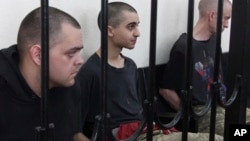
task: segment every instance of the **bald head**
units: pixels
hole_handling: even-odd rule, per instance
[[[207,13],[212,12],[210,11],[215,11],[216,13],[218,6],[218,0],[200,0],[198,8],[199,8],[200,17],[203,17],[207,15]],[[223,7],[230,5],[232,5],[230,1],[228,0],[222,0],[224,1],[223,5],[225,6]]]

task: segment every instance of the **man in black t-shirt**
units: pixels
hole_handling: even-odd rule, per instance
[[[210,85],[212,82],[214,68],[215,46],[215,38],[217,18],[217,10],[218,0],[200,0],[199,7],[199,18],[196,24],[193,29],[193,38],[192,55],[193,55],[191,59],[192,63],[192,83],[191,81],[193,87],[192,91],[192,103],[196,105],[204,105],[210,92]],[[179,95],[181,90],[185,89],[185,83],[183,79],[184,72],[185,58],[185,51],[187,47],[187,35],[183,33],[175,43],[171,51],[169,61],[166,68],[163,79],[160,85],[159,93],[169,104],[174,110],[179,110],[181,102]],[[230,19],[232,6],[231,2],[227,0],[224,0],[223,14],[222,19],[222,31],[228,27],[228,20]],[[221,136],[222,135],[223,129],[217,130]],[[225,93],[221,95],[224,99],[225,98]],[[222,84],[224,91],[227,89]],[[203,131],[208,132],[209,130]]]
[[[113,2],[108,4],[108,39],[107,56],[108,62],[106,72],[107,70],[107,112],[111,115],[110,121],[110,125],[113,130],[116,137],[116,132],[119,132],[119,127],[120,125],[140,120],[140,117],[143,109],[141,103],[138,93],[137,80],[137,66],[133,60],[125,56],[121,53],[123,49],[133,49],[140,34],[138,27],[139,23],[139,17],[136,10],[131,6],[125,3],[121,2]],[[103,95],[100,84],[101,82],[101,48],[99,48],[86,62],[82,67],[77,77],[78,77],[81,82],[83,93],[88,93],[91,97],[90,104],[90,109],[87,117],[85,129],[85,133],[90,137],[93,131],[93,127],[95,120],[95,116],[100,114],[104,105],[101,105],[101,100]],[[101,30],[101,17],[101,13],[99,13],[98,22],[99,27]]]

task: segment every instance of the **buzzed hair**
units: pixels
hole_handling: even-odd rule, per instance
[[[19,28],[17,39],[17,47],[21,58],[25,53],[29,47],[35,44],[40,44],[41,42],[41,10],[40,6],[29,13],[23,20]],[[81,27],[77,20],[67,13],[58,9],[53,7],[49,7],[49,12],[48,16],[49,16],[48,20],[49,20],[49,41],[50,46],[55,42],[58,37],[60,33],[61,29],[63,23],[67,23],[78,29],[81,29]]]
[[[123,12],[126,11],[137,13],[136,9],[134,8],[130,5],[126,3],[120,2],[112,2],[108,4],[108,25],[112,25],[110,26],[115,27],[119,26],[119,25],[124,19],[124,17]],[[100,30],[101,28],[102,22],[101,18],[102,20],[102,13],[100,12],[98,16],[98,24]]]
[[[198,8],[199,10],[200,16],[205,16],[206,13],[210,11],[217,11],[218,5],[218,0],[200,0]],[[223,0],[224,2],[224,6],[225,4],[225,3],[230,4],[232,3],[228,0]]]

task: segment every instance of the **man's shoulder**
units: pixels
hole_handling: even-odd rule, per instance
[[[176,41],[173,46],[171,52],[176,51],[180,52],[184,52],[187,45],[187,34],[186,33],[182,33]]]
[[[3,56],[5,54],[6,55],[10,55],[17,52],[17,45],[15,44],[16,45],[12,45],[6,48],[4,48],[0,49],[0,56]]]
[[[131,63],[135,63],[135,61],[129,57],[126,57],[125,55],[125,60],[131,62]]]
[[[124,57],[125,61],[126,62],[137,67],[137,66],[134,60],[127,56],[121,55]]]
[[[87,69],[91,69],[98,68],[100,66],[101,60],[97,54],[95,53],[91,55],[82,66],[83,68]]]
[[[94,55],[91,55],[81,67],[79,73],[80,74],[82,75],[83,73],[87,73],[88,75],[94,73],[99,72],[100,68],[101,65],[100,64],[101,62],[99,61],[101,61],[96,54],[92,54]]]
[[[187,41],[187,33],[182,33],[176,41],[177,43],[184,44],[186,45]]]

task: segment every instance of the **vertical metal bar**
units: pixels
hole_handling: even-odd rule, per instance
[[[108,52],[107,54],[108,46],[107,35],[108,35],[107,31],[108,23],[108,0],[102,0],[101,5],[102,17],[101,40],[101,91],[102,95],[101,99],[102,111],[102,115],[101,134],[101,139],[104,141],[106,141],[107,129],[107,125],[106,127],[107,121],[107,83],[107,58]]]
[[[212,92],[211,94],[213,95],[212,98],[211,112],[210,116],[211,114],[210,119],[210,128],[209,141],[214,141],[215,131],[216,117],[217,101],[218,96],[216,95],[218,95],[217,90],[218,86],[217,81],[213,81],[215,82],[213,83],[211,88]]]
[[[192,51],[193,33],[193,26],[194,8],[194,0],[189,0],[188,9],[188,16],[187,35],[187,47],[185,53],[185,72],[184,76],[186,92],[187,93],[183,92],[182,96],[183,112],[183,123],[182,141],[186,141],[189,127],[189,110],[192,94],[192,85],[191,87],[192,73],[193,66],[192,59]]]
[[[233,0],[231,27],[230,45],[228,63],[228,68],[227,78],[231,78],[226,80],[227,92],[227,97],[231,96],[233,92],[235,80],[233,82],[232,79],[237,75],[242,75],[241,87],[238,95],[234,103],[228,108],[226,108],[225,117],[224,140],[225,141],[229,141],[231,136],[229,128],[231,124],[245,124],[246,116],[246,104],[247,94],[249,94],[248,87],[249,89],[249,83],[247,88],[246,82],[250,83],[249,82],[250,64],[249,66],[250,46],[250,39],[249,41],[250,33],[250,0]]]
[[[44,140],[48,140],[48,109],[47,96],[49,92],[48,89],[49,70],[49,17],[49,13],[48,9],[49,5],[48,0],[41,0],[41,43],[42,57],[41,65],[42,69],[41,74],[42,81],[41,86],[41,90],[42,94],[41,99],[41,127],[44,128]]]
[[[223,5],[224,1],[222,0],[218,0],[217,14],[217,18],[216,35],[216,43],[214,67],[213,82],[214,82],[212,88],[212,103],[211,108],[210,125],[210,132],[209,139],[210,141],[214,141],[215,131],[216,116],[217,102],[218,94],[219,83],[218,79],[220,71],[220,67],[221,49],[221,41],[222,23],[222,19]]]
[[[155,82],[155,66],[156,48],[156,43],[157,25],[157,0],[151,0],[151,13],[150,32],[150,47],[149,66],[149,74],[150,74],[148,86],[149,90],[149,101],[147,117],[148,118],[147,125],[147,141],[151,141],[152,139],[153,125],[154,105],[155,87],[156,89]]]
[[[213,79],[214,81],[218,81],[218,77],[220,73],[219,69],[220,67],[221,50],[221,40],[222,24],[222,20],[223,6],[223,2],[224,4],[223,0],[218,0],[218,9],[217,20],[216,35],[216,43],[215,58],[214,71],[215,69]]]

